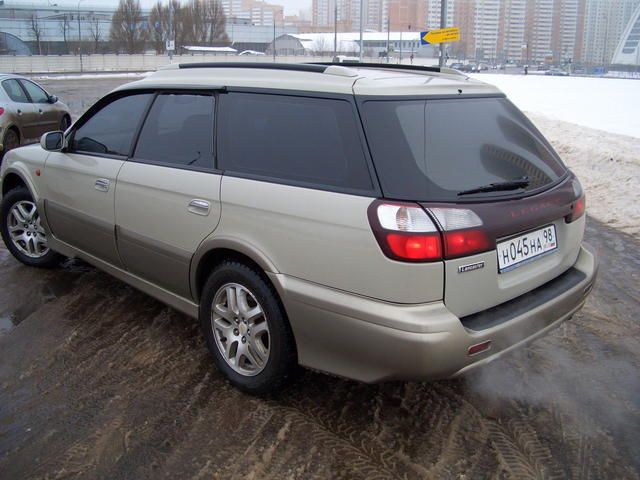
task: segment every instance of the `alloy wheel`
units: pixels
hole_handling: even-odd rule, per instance
[[[7,227],[11,241],[18,250],[25,255],[31,258],[40,258],[46,255],[49,251],[48,244],[45,231],[41,224],[41,220],[38,213],[35,203],[31,201],[24,200],[15,203],[11,208],[7,220]]]
[[[236,283],[229,283],[220,287],[214,297],[211,308],[211,327],[213,331],[215,342],[223,358],[232,369],[241,375],[252,376],[259,374],[266,366],[270,351],[270,335],[267,320],[262,307],[252,293],[245,287]]]

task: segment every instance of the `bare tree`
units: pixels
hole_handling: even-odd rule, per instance
[[[171,0],[171,5],[173,9],[173,25],[169,26],[169,11],[170,7],[159,0],[152,8],[149,21],[150,25],[150,39],[157,53],[163,52],[165,48],[165,42],[168,38],[169,33],[172,29],[176,49],[188,45],[205,45],[228,44],[228,37],[225,32],[226,20],[220,0],[189,0],[182,4],[179,0]]]
[[[205,11],[206,43],[210,45],[224,43],[229,43],[229,39],[226,32],[226,18],[220,0],[202,0],[205,4]]]
[[[168,24],[168,9],[163,6],[162,2],[159,0],[152,8],[149,19],[150,26],[150,39],[157,54],[164,53],[166,37],[168,34],[167,28]]]
[[[99,18],[95,17],[91,19],[90,26],[89,25],[90,31],[90,35],[92,39],[93,43],[93,53],[98,53],[99,43],[102,34],[101,29]]]
[[[69,53],[69,43],[68,37],[71,27],[71,19],[67,14],[63,14],[62,21],[60,24],[60,30],[63,36],[64,45],[65,51],[64,53]]]
[[[31,33],[35,40],[37,45],[38,51],[38,55],[42,55],[41,40],[44,34],[44,28],[36,14],[35,13],[30,16],[30,25]]]
[[[114,44],[117,50],[122,50],[130,54],[136,53],[144,50],[144,46],[147,36],[148,30],[141,28],[142,16],[140,4],[139,0],[120,0],[118,7],[113,15],[110,33],[110,37]]]

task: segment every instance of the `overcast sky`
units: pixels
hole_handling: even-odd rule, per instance
[[[268,0],[268,3],[271,3],[285,6],[285,14],[298,14],[299,10],[310,8],[311,4],[311,0]],[[119,0],[82,0],[82,4],[87,5],[117,5]],[[36,3],[39,4],[46,3],[46,0],[9,0],[4,3],[11,4],[19,3],[28,5]],[[49,3],[56,3],[59,5],[66,5],[77,6],[77,1],[63,0],[53,0]],[[156,0],[140,0],[141,4],[143,8],[151,8],[156,2]],[[163,0],[163,3],[168,3],[168,0]]]

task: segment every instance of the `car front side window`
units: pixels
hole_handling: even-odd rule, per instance
[[[21,80],[20,82],[28,94],[31,99],[31,103],[49,103],[49,95],[41,88],[35,84],[29,81]]]
[[[153,94],[149,93],[142,93],[120,97],[108,103],[94,113],[74,131],[70,148],[71,152],[92,153],[108,155],[128,156],[139,123]]]

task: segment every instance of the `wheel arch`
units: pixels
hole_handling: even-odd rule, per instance
[[[278,290],[269,277],[268,273],[278,273],[275,266],[266,255],[255,248],[237,240],[221,238],[217,238],[204,242],[193,257],[190,270],[190,284],[193,299],[199,304],[202,289],[210,272],[216,265],[225,260],[236,260],[253,267],[263,275],[264,279]]]
[[[32,186],[28,180],[26,180],[22,174],[12,169],[6,172],[2,181],[2,196],[6,195],[9,191],[19,186],[23,186],[27,188],[33,197],[33,190]]]

